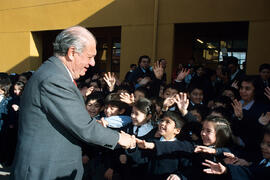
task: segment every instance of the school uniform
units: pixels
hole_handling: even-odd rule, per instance
[[[167,178],[170,174],[179,174],[182,180],[186,179],[187,178],[180,173],[179,173],[178,169],[180,165],[179,163],[180,163],[179,159],[174,156],[170,154],[165,155],[156,157],[155,155],[154,157],[152,150],[146,150],[138,149],[138,147],[134,148],[136,149],[126,150],[127,154],[132,160],[136,162],[140,161],[141,158],[145,158],[148,162],[147,171],[145,179],[152,180],[163,180]],[[152,139],[153,142],[160,141],[167,141],[162,137],[158,138]],[[168,141],[179,141],[175,138],[171,140]]]
[[[156,156],[161,156],[167,154],[175,155],[176,157],[181,158],[188,158],[193,162],[189,164],[189,167],[186,167],[182,172],[183,175],[192,180],[204,179],[207,180],[218,179],[222,178],[221,179],[225,178],[225,176],[219,176],[206,174],[203,172],[204,166],[202,166],[202,162],[204,162],[206,158],[207,159],[215,162],[222,161],[223,157],[223,152],[229,152],[231,151],[227,148],[216,148],[217,152],[215,155],[204,153],[194,153],[194,144],[188,141],[177,141],[173,142],[155,142],[155,148]]]
[[[234,180],[269,180],[270,178],[270,163],[269,159],[264,159],[259,162],[260,163],[255,163],[252,165],[248,167],[231,165],[227,165],[227,173],[229,176],[228,180],[229,179]]]
[[[236,121],[234,125],[235,125],[237,129],[236,134],[237,135],[242,139],[245,145],[245,151],[246,155],[244,155],[244,159],[248,159],[249,161],[253,161],[259,158],[259,156],[257,152],[260,152],[260,144],[263,130],[264,126],[259,123],[258,120],[262,113],[268,112],[270,108],[264,104],[260,103],[255,100],[256,101],[251,101],[250,103],[245,106],[243,106],[243,119],[241,120]],[[243,104],[243,101],[239,101],[242,102]]]
[[[127,164],[123,166],[124,171],[122,171],[122,177],[124,177],[124,179],[138,180],[142,180],[145,179],[147,172],[147,165],[148,161],[146,157],[145,158],[141,158],[136,161],[137,162],[133,161],[130,157],[129,159],[128,157]],[[157,130],[157,128],[154,128],[150,121],[149,123],[144,124],[141,126],[136,126],[131,123],[132,124],[125,126],[127,127],[122,130],[129,134],[134,135],[140,139],[142,139],[148,141],[149,139],[153,139]]]

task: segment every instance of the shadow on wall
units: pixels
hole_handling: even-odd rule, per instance
[[[90,28],[93,27],[104,27],[104,23],[107,26],[113,26],[130,25],[131,17],[132,19],[132,24],[152,24],[153,22],[153,16],[154,10],[153,8],[149,9],[149,7],[153,7],[154,5],[154,0],[144,1],[146,0],[137,0],[129,1],[123,0],[120,0],[112,2],[110,4],[96,12],[96,13],[90,16],[86,19],[78,24],[82,26]]]
[[[41,64],[41,60],[40,57],[29,57],[21,61],[20,62],[20,63],[16,65],[7,71],[7,73],[20,73],[18,74],[28,71],[32,71],[32,70],[34,71],[38,69]]]

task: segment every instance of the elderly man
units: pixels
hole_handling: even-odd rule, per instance
[[[80,143],[91,143],[113,149],[117,143],[124,147],[128,148],[132,139],[129,135],[117,132],[104,128],[99,124],[94,121],[91,121],[85,107],[83,98],[75,84],[75,80],[84,75],[88,67],[95,65],[96,45],[96,41],[93,35],[86,29],[82,27],[76,26],[62,31],[56,38],[54,45],[54,56],[48,59],[34,74],[27,84],[21,99],[21,109],[19,123],[19,128],[18,143],[12,172],[11,179],[24,180],[72,179],[82,179],[83,170]]]

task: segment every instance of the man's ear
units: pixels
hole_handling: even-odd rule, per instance
[[[76,51],[74,50],[76,50],[75,47],[71,46],[71,48],[70,46],[67,52],[67,55],[66,55],[68,58],[69,59],[72,61],[74,60],[74,56]]]

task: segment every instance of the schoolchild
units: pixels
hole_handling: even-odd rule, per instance
[[[136,148],[128,150],[127,151],[127,155],[135,162],[140,163],[142,159],[143,159],[148,162],[147,169],[146,177],[143,178],[150,180],[152,179],[155,180],[161,180],[165,179],[172,173],[178,172],[178,169],[180,165],[180,162],[178,158],[169,155],[157,157],[153,156],[153,155],[152,151],[142,150],[137,147]],[[152,141],[178,141],[177,138],[184,124],[184,121],[178,113],[169,111],[163,115],[163,117],[160,122],[158,127],[158,131],[157,131],[161,137],[155,138],[152,139]],[[183,179],[186,177],[182,177]],[[148,140],[151,141],[150,139]]]
[[[214,161],[218,159],[223,159],[223,152],[230,152],[229,148],[233,146],[233,138],[229,124],[227,120],[221,118],[215,117],[207,117],[203,122],[203,127],[201,131],[201,137],[203,142],[203,146],[196,146],[188,141],[164,142],[158,142],[151,143],[139,140],[137,140],[138,146],[143,148],[150,149],[155,149],[155,155],[158,157],[167,154],[172,154],[181,158],[186,157],[191,159],[192,163],[191,167],[186,169],[186,171],[181,173],[185,174],[188,179],[216,179],[212,176],[208,176],[203,173],[203,166],[200,164],[206,159],[210,159]],[[201,153],[194,154],[199,151]]]

